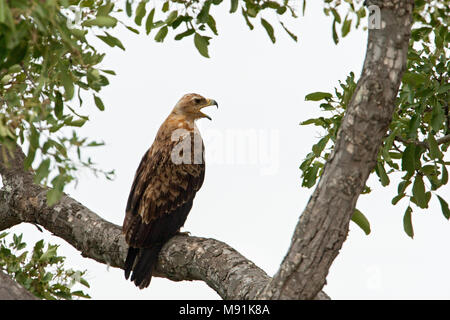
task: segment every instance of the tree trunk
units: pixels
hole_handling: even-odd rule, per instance
[[[391,120],[395,105],[395,101],[406,64],[412,21],[413,0],[391,0],[389,1],[367,1],[371,5],[377,5],[381,10],[381,28],[369,30],[367,50],[362,73],[339,130],[333,152],[327,162],[323,174],[296,227],[289,250],[276,274],[259,297],[266,299],[312,299],[324,286],[329,269],[347,237],[350,219],[354,212],[357,200],[364,187],[367,180],[376,163],[379,150]]]

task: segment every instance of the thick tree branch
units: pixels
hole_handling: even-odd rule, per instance
[[[3,273],[0,269],[0,300],[39,300],[36,297],[15,281],[11,279],[8,275]]]
[[[323,174],[316,188],[299,220],[288,252],[279,270],[259,298],[274,299],[310,299],[318,293],[325,283],[329,269],[347,236],[351,217],[354,212],[357,200],[371,171],[376,164],[377,154],[392,117],[396,97],[406,63],[408,46],[412,21],[413,0],[381,0],[379,1],[367,1],[369,5],[377,5],[381,10],[381,28],[369,30],[367,50],[363,70],[339,131],[333,153],[327,163]]]
[[[106,221],[84,206],[65,194],[59,203],[51,207],[46,204],[46,188],[33,184],[32,173],[23,171],[23,163],[24,156],[21,150],[17,148],[9,166],[0,160],[0,173],[3,178],[4,187],[0,191],[0,231],[22,222],[39,224],[57,236],[64,239],[81,252],[82,256],[94,259],[101,263],[105,263],[113,267],[122,268],[128,247],[121,232],[121,227]],[[179,235],[172,238],[163,248],[160,254],[157,269],[154,275],[167,278],[174,281],[189,280],[202,280],[218,293],[223,299],[255,299],[259,291],[266,286],[271,279],[265,272],[228,245],[218,240],[184,236]],[[330,299],[327,295],[321,292],[316,299]]]

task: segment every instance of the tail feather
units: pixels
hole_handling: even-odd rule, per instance
[[[127,255],[125,262],[125,269],[124,267],[125,273],[125,278],[128,280],[134,264],[134,261],[139,252],[139,249],[137,248],[129,247]]]
[[[163,245],[158,245],[148,248],[137,248],[129,247],[127,257],[125,263],[125,278],[128,279],[131,273],[131,280],[141,289],[145,288],[149,286],[154,268],[157,262],[159,253]]]

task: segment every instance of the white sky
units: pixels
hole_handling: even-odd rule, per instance
[[[178,99],[185,93],[195,92],[218,101],[219,109],[206,110],[214,121],[200,120],[198,124],[206,145],[206,177],[184,228],[193,235],[214,238],[228,243],[271,275],[275,273],[288,248],[294,227],[312,192],[301,187],[299,165],[321,133],[312,126],[299,126],[300,122],[320,114],[318,103],[304,101],[304,95],[316,91],[330,91],[353,70],[359,78],[366,47],[366,31],[353,31],[336,47],[331,39],[331,20],[323,15],[321,2],[309,1],[305,16],[287,24],[300,37],[297,44],[275,23],[277,42],[274,46],[259,23],[255,21],[256,30],[249,31],[240,14],[228,15],[228,4],[213,8],[220,34],[210,42],[210,59],[202,58],[193,46],[193,39],[174,41],[171,33],[163,44],[158,44],[144,34],[139,36],[124,29],[112,33],[121,39],[127,50],[113,49],[99,42],[99,48],[107,53],[102,67],[117,71],[117,77],[109,76],[110,85],[100,93],[107,110],[100,113],[92,103],[82,108],[92,119],[81,132],[92,138],[105,141],[107,145],[92,151],[93,159],[105,169],[116,168],[117,178],[112,182],[83,173],[77,188],[67,189],[70,195],[109,221],[121,225],[131,183],[141,157],[151,144],[160,125]],[[368,237],[352,222],[349,236],[330,271],[325,291],[334,299],[387,299],[450,298],[450,258],[443,246],[450,242],[449,224],[442,215],[438,202],[433,196],[429,210],[414,209],[413,218],[415,238],[411,239],[404,233],[402,225],[403,213],[407,205],[404,199],[396,207],[389,204],[396,191],[397,182],[384,189],[373,176],[368,184],[375,189],[370,195],[362,195],[356,206],[370,219],[372,232]],[[31,244],[42,237],[60,245],[59,254],[67,256],[66,268],[87,269],[91,289],[86,291],[95,299],[219,299],[218,295],[202,282],[175,282],[154,277],[149,288],[141,291],[124,278],[122,270],[107,267],[92,260],[83,258],[78,252],[59,238],[38,232],[34,226],[22,225],[11,229],[16,233],[25,232],[24,238]],[[256,156],[254,163],[237,163],[246,150],[229,140],[240,130],[255,135],[257,144],[248,144]],[[447,187],[438,193],[448,199],[449,191]]]

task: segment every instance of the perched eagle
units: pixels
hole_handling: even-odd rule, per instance
[[[135,175],[126,207],[126,214],[123,225],[123,232],[129,248],[125,264],[125,278],[128,279],[131,272],[131,280],[141,289],[149,286],[158,255],[163,245],[173,236],[177,233],[184,224],[188,214],[192,207],[195,195],[202,185],[205,173],[204,154],[204,146],[198,129],[195,124],[195,120],[202,118],[212,119],[200,110],[205,107],[217,104],[215,100],[205,98],[197,94],[186,94],[178,102],[161,126],[152,145],[143,157]]]

